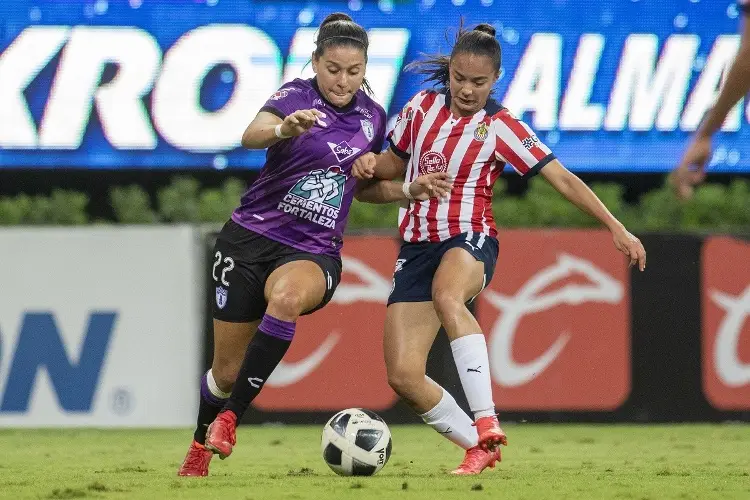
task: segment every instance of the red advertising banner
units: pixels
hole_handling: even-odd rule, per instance
[[[333,411],[349,407],[363,407],[377,411],[390,408],[398,398],[388,385],[383,355],[383,329],[387,299],[391,289],[393,272],[399,247],[396,239],[383,237],[351,237],[346,240],[343,250],[343,272],[342,279],[331,302],[321,310],[299,319],[293,343],[283,362],[270,377],[260,395],[252,404],[263,411]]]
[[[711,237],[706,240],[702,253],[702,349],[703,387],[706,398],[715,408],[723,410],[750,410],[750,243],[727,237]]]
[[[500,254],[492,283],[478,298],[477,314],[488,343],[495,402],[499,410],[579,410],[600,411],[617,409],[627,398],[631,389],[629,273],[626,258],[614,248],[610,234],[605,231],[510,230],[500,232]]]

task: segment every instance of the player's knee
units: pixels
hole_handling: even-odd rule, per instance
[[[302,314],[304,305],[304,300],[303,296],[299,291],[284,288],[272,291],[268,299],[268,310],[273,312],[276,316],[280,316],[280,319],[295,319]]]
[[[452,318],[459,314],[464,305],[458,296],[451,290],[443,288],[439,288],[433,291],[433,303],[436,311],[441,320],[444,318]]]
[[[400,396],[407,397],[417,389],[421,381],[424,380],[425,374],[420,372],[412,367],[405,364],[404,365],[395,367],[389,367],[387,373],[389,386]]]

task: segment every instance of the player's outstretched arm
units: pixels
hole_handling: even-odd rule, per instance
[[[452,186],[447,173],[438,172],[420,176],[411,183],[405,183],[398,181],[371,179],[367,180],[361,180],[358,184],[355,196],[358,201],[369,203],[379,204],[409,200],[426,200],[433,197],[442,198],[448,196]]]
[[[720,129],[728,114],[736,104],[750,89],[750,15],[744,15],[740,46],[733,62],[728,72],[724,83],[714,105],[708,112],[696,133],[699,137],[710,137]]]
[[[262,149],[267,148],[282,140],[301,135],[317,124],[324,128],[326,124],[323,120],[327,117],[324,113],[316,109],[308,110],[298,110],[282,119],[271,113],[263,111],[259,112],[243,133],[241,144],[245,149]]]
[[[390,148],[379,154],[375,154],[371,152],[365,154],[359,157],[355,162],[352,169],[352,173],[356,179],[364,180],[375,178],[379,179],[390,180],[401,177],[405,174],[407,164],[406,160],[395,154]]]
[[[616,248],[630,259],[630,265],[637,265],[642,272],[645,268],[646,262],[646,252],[640,240],[629,232],[610,212],[607,208],[590,188],[574,174],[569,171],[557,160],[553,160],[541,169],[540,173],[552,186],[566,198],[578,207],[596,218],[609,229],[612,234]]]
[[[703,181],[705,177],[704,169],[711,155],[711,138],[720,129],[728,114],[735,105],[750,89],[750,14],[745,14],[744,19],[740,46],[715,103],[707,113],[690,142],[678,166],[673,172],[670,180],[678,196],[683,199],[687,199],[692,196],[693,186]]]

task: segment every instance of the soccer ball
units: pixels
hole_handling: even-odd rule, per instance
[[[391,434],[384,420],[373,412],[365,409],[352,408],[338,412],[325,424],[322,435],[321,448],[324,461],[337,474],[345,476],[372,476],[383,468],[389,459],[392,447]]]

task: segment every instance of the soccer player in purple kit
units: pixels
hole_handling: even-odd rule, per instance
[[[342,238],[352,198],[375,203],[407,200],[407,196],[423,199],[446,195],[450,188],[446,173],[426,174],[407,186],[400,182],[382,181],[362,183],[350,175],[353,162],[364,153],[382,151],[386,125],[385,111],[361,89],[370,90],[365,79],[368,42],[366,31],[345,14],[330,14],[320,25],[312,62],[316,77],[308,80],[297,79],[282,86],[267,102],[244,132],[241,145],[249,149],[268,148],[267,159],[258,179],[243,196],[240,205],[218,235],[211,264],[216,293],[213,302],[214,334],[214,357],[211,369],[201,379],[200,404],[194,438],[178,476],[206,476],[213,453],[228,457],[236,443],[236,425],[290,346],[298,316],[319,310],[330,301],[340,279]]]

